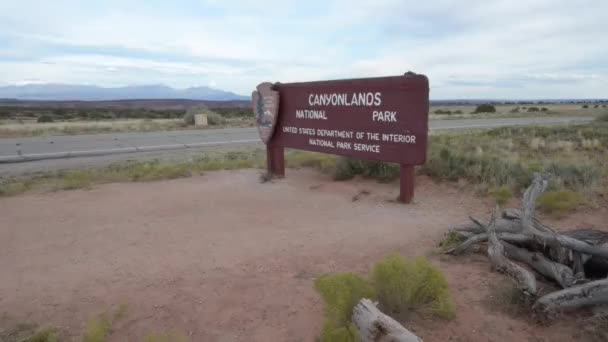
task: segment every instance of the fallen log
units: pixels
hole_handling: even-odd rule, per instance
[[[506,255],[508,258],[525,264],[529,266],[536,271],[547,278],[555,280],[562,288],[567,288],[573,285],[575,281],[575,278],[572,270],[568,267],[559,263],[551,261],[541,253],[535,252],[531,252],[522,248],[517,247],[505,242],[503,244]]]
[[[359,333],[361,342],[421,342],[423,341],[392,318],[382,313],[374,304],[371,300],[364,298],[353,308],[352,321],[357,328]]]
[[[573,269],[574,276],[577,280],[581,280],[585,279],[585,275],[584,264],[583,258],[581,254],[577,252],[573,252],[572,259],[573,257],[573,262],[572,271]]]
[[[459,245],[446,251],[445,253],[448,254],[458,255],[463,253],[475,244],[482,242],[488,241],[488,233],[482,233],[480,234],[474,235],[468,238],[463,242]],[[506,233],[496,233],[499,240],[508,242],[517,243],[521,244],[529,242],[533,240],[528,236],[520,234]]]
[[[500,241],[497,236],[494,225],[495,221],[495,213],[493,213],[489,224],[487,227],[488,241],[488,256],[494,268],[498,271],[505,273],[515,280],[520,290],[526,294],[535,296],[537,292],[536,280],[534,276],[531,272],[519,265],[513,262],[506,257],[503,244]]]
[[[569,236],[556,233],[553,230],[541,229],[534,224],[534,213],[537,199],[545,190],[549,182],[537,173],[531,185],[525,192],[523,198],[523,211],[521,221],[523,233],[532,236],[538,243],[549,247],[553,249],[555,254],[559,261],[564,261],[568,252],[560,248],[563,247],[583,254],[587,254],[604,258],[608,258],[608,249],[592,245],[588,243]]]
[[[520,222],[502,218],[497,218],[495,224],[497,233],[521,233],[522,229]],[[481,223],[477,220],[471,217],[471,222],[461,224],[451,228],[451,230],[458,232],[467,232],[477,234],[485,233],[485,226],[487,225]]]
[[[539,310],[547,311],[564,310],[570,310],[592,305],[608,304],[608,278],[572,287],[562,290],[550,293],[538,299],[532,308]]]

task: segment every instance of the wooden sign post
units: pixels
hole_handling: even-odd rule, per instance
[[[262,83],[252,95],[254,110],[261,138],[267,145],[267,164],[269,173],[278,176],[285,176],[284,148],[292,148],[334,154],[358,159],[375,160],[400,164],[400,201],[408,204],[414,197],[415,165],[424,164],[426,160],[428,129],[429,87],[427,76],[407,72],[404,76],[281,84]]]

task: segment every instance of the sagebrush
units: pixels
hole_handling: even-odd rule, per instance
[[[372,272],[372,281],[382,308],[396,315],[403,315],[411,312],[424,313],[431,313],[443,318],[450,319],[455,316],[455,309],[449,291],[448,283],[441,271],[430,263],[426,258],[405,259],[397,254],[386,258],[375,265]]]

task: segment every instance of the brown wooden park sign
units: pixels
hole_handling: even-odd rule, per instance
[[[291,148],[339,155],[359,159],[400,163],[400,202],[410,203],[414,193],[414,166],[424,164],[426,160],[428,125],[429,95],[429,84],[426,76],[409,72],[402,76],[295,83],[261,83],[252,94],[253,107],[260,136],[267,146],[267,165],[269,174],[279,176],[285,175],[284,148]]]

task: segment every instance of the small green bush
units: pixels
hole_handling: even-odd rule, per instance
[[[527,112],[538,112],[540,111],[538,107],[529,107],[527,110]]]
[[[463,114],[463,111],[461,110],[457,110],[452,113],[454,114]]]
[[[496,109],[494,105],[488,104],[480,104],[482,105],[478,105],[473,113],[495,113],[496,111]]]
[[[541,110],[541,112],[547,112],[548,110],[548,108],[544,107],[542,107]]]
[[[586,109],[590,107],[586,104],[581,107],[584,109]]]
[[[82,341],[85,342],[105,342],[110,334],[111,327],[111,323],[103,314],[101,317],[94,319],[90,320],[87,324],[85,332]]]
[[[335,171],[333,176],[334,180],[342,181],[351,179],[356,176],[362,173],[360,161],[354,159],[341,157],[337,159]]]
[[[54,121],[53,117],[47,114],[45,114],[38,117],[37,122],[40,123],[47,123],[54,122]]]
[[[429,312],[445,319],[452,319],[455,315],[455,309],[449,291],[448,284],[442,272],[430,263],[426,258],[422,257],[411,260],[407,260],[397,255],[393,255],[386,258],[375,265],[372,272],[372,280],[378,296],[379,301],[383,308],[394,314],[406,314],[411,311]]]
[[[499,187],[493,188],[490,192],[489,191],[490,195],[494,197],[496,201],[500,206],[503,206],[513,197],[513,193],[510,187],[506,186],[501,186]]]
[[[227,123],[226,119],[219,114],[214,112],[208,112],[207,115],[208,124],[212,126],[217,125],[223,125]]]
[[[462,235],[454,231],[449,231],[446,235],[444,239],[439,243],[439,247],[440,247],[442,251],[447,251],[454,247],[455,247],[461,244],[465,239]]]
[[[375,299],[375,294],[373,289],[366,280],[355,274],[351,273],[339,273],[322,276],[315,281],[315,288],[320,294],[325,304],[326,319],[321,336],[321,342],[343,342],[358,341],[358,334],[351,322],[352,311],[355,305],[363,298]]]
[[[573,210],[580,205],[583,201],[581,195],[575,192],[571,191],[549,191],[540,196],[537,202],[537,207],[542,211],[549,214],[555,214],[560,215]]]
[[[593,106],[595,107],[593,108],[599,108],[599,105],[597,104]]]
[[[58,342],[59,340],[57,332],[57,330],[53,328],[47,327],[43,328],[41,328],[36,331],[33,335],[19,341],[26,342]]]
[[[350,179],[357,175],[378,180],[382,182],[389,182],[398,178],[400,174],[400,168],[398,164],[388,163],[377,161],[360,160],[342,157],[337,160],[334,175],[334,180],[345,180]]]

